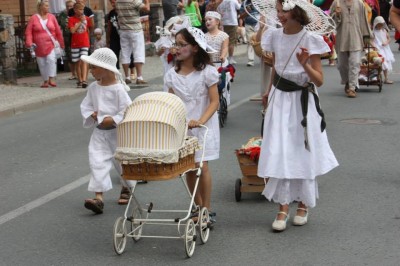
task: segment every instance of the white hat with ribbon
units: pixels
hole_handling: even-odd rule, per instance
[[[107,48],[99,48],[94,51],[90,56],[82,55],[80,59],[85,62],[91,65],[92,65],[106,69],[116,74],[121,83],[122,83],[127,91],[129,91],[130,87],[126,85],[119,70],[116,68],[117,58],[115,54],[111,49]]]
[[[216,53],[217,51],[210,46],[207,42],[205,35],[202,30],[199,29],[194,27],[188,27],[187,29],[190,34],[192,35],[196,42],[202,49],[208,53]]]
[[[327,15],[318,7],[306,0],[283,0],[282,5],[284,11],[289,11],[297,6],[305,11],[310,21],[311,22],[304,26],[306,30],[318,34],[322,35],[331,33],[335,31],[336,25],[334,21],[331,17]],[[277,16],[276,6],[277,0],[252,0],[253,5],[257,10],[260,14],[266,17],[270,23],[267,25],[274,27],[277,25],[281,25]]]

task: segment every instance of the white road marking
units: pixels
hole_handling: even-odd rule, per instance
[[[75,189],[88,182],[90,178],[90,175],[86,175],[73,182],[70,183],[50,193],[29,203],[21,207],[7,213],[1,216],[0,217],[0,225],[1,225],[11,220],[16,218],[21,215],[30,211],[54,199]]]
[[[255,94],[251,96],[241,100],[235,103],[228,106],[228,111],[230,111],[240,106],[245,103],[250,101],[250,99],[254,98],[259,96],[259,94]]]
[[[1,216],[0,217],[0,225],[1,225],[26,213],[46,203],[75,189],[88,182],[90,178],[90,175],[86,175],[69,184],[66,185],[48,194],[29,203],[21,207],[7,213]],[[241,100],[229,106],[228,109],[230,111],[237,108],[245,103],[251,101],[249,100],[253,98],[259,96],[259,94],[255,94],[251,96]]]

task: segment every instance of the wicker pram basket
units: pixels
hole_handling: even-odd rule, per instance
[[[144,180],[148,181],[165,180],[173,178],[186,171],[195,168],[195,162],[194,158],[195,152],[199,147],[197,138],[186,136],[187,131],[186,110],[184,104],[179,97],[173,94],[162,92],[151,92],[138,96],[127,109],[125,115],[124,119],[118,127],[117,147],[115,155],[115,158],[121,162],[123,171],[123,178],[129,180]]]

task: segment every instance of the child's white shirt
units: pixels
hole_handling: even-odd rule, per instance
[[[113,85],[107,86],[103,86],[97,83],[99,81],[95,81],[88,86],[87,90],[87,95],[83,100],[80,106],[83,119],[83,125],[85,128],[89,128],[97,124],[101,124],[105,117],[111,116],[117,126],[123,119],[124,113],[126,109],[132,102],[123,85],[119,83]],[[97,122],[90,116],[95,112],[97,112]]]

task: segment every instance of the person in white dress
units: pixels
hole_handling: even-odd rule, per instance
[[[211,191],[212,187],[211,174],[208,165],[208,161],[219,159],[220,141],[220,136],[218,116],[217,111],[219,104],[219,97],[217,87],[219,77],[217,69],[211,65],[210,57],[207,52],[215,52],[206,42],[204,34],[200,29],[189,27],[180,30],[176,35],[176,63],[175,67],[169,70],[165,76],[164,81],[170,92],[181,98],[186,106],[189,131],[188,134],[197,137],[205,152],[199,185],[195,199],[196,204],[202,207],[211,208]],[[193,191],[196,178],[196,171],[187,173],[187,180],[190,190]],[[195,160],[197,164],[201,161],[202,150],[195,153]],[[204,125],[209,128],[206,140],[204,140],[204,129],[199,126]]]
[[[390,47],[390,40],[389,29],[385,22],[384,18],[382,16],[378,16],[374,19],[373,26],[373,31],[374,35],[373,44],[377,48],[379,53],[383,56],[384,60],[382,66],[383,71],[384,75],[384,84],[391,84],[394,82],[388,79],[388,73],[392,71],[392,63],[396,62]]]
[[[311,22],[304,8],[311,4],[302,0],[288,0],[283,3],[279,0],[276,3],[276,12],[282,28],[276,29],[269,26],[262,38],[261,45],[264,52],[272,52],[274,56],[273,84],[263,96],[264,103],[268,102],[264,123],[263,137],[258,168],[258,177],[269,179],[262,194],[268,199],[279,204],[279,211],[272,225],[273,229],[277,231],[285,231],[289,215],[289,203],[298,202],[296,213],[293,221],[293,225],[305,225],[308,220],[309,208],[315,207],[318,196],[318,188],[316,176],[322,175],[337,167],[338,163],[330,147],[325,130],[324,114],[320,109],[318,96],[316,87],[323,85],[323,73],[320,59],[320,55],[330,50],[322,37],[306,30],[304,26]],[[300,7],[297,3],[301,1],[304,4]]]
[[[218,62],[223,66],[227,66],[227,60],[229,41],[229,35],[223,31],[219,30],[220,26],[221,16],[218,12],[212,11],[208,11],[205,16],[205,23],[208,32],[205,35],[207,42],[216,52],[211,55],[211,59],[213,63]]]
[[[119,204],[127,204],[129,197],[129,191],[128,187],[134,188],[136,181],[125,182],[121,177],[122,171],[121,165],[114,158],[117,142],[117,132],[116,127],[123,119],[125,110],[132,102],[126,91],[127,87],[122,80],[122,76],[116,67],[117,57],[111,49],[107,48],[99,48],[93,52],[92,56],[82,56],[81,60],[91,65],[91,72],[96,80],[88,86],[88,91],[86,96],[80,106],[83,119],[83,126],[86,128],[94,127],[89,144],[89,161],[91,173],[88,190],[95,193],[95,199],[86,199],[84,206],[88,209],[98,214],[102,213],[104,208],[103,197],[103,193],[111,189],[112,185],[110,175],[110,171],[113,165],[117,171],[121,181],[122,187]],[[117,81],[116,76],[118,76],[122,84]]]
[[[173,46],[175,39],[174,33],[171,31],[175,24],[182,24],[183,20],[180,16],[176,16],[169,19],[166,23],[165,27],[163,28],[157,26],[157,33],[161,37],[155,42],[155,46],[157,54],[160,58],[163,64],[164,70],[164,76],[174,65],[175,50]],[[168,92],[168,88],[164,84],[163,91]]]

